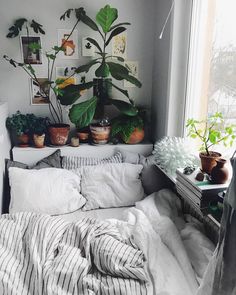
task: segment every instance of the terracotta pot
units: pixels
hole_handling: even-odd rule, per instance
[[[96,144],[106,144],[108,142],[111,129],[111,126],[106,126],[90,125],[90,129],[93,142]]]
[[[70,130],[70,126],[67,124],[53,124],[55,125],[50,125],[48,129],[51,143],[53,145],[61,146],[65,145],[68,139],[69,132]]]
[[[128,144],[136,144],[141,142],[144,138],[145,132],[144,134],[144,129],[141,129],[135,128],[133,132],[132,132],[128,141],[124,141]]]
[[[80,141],[83,142],[88,142],[89,136],[89,132],[77,132],[77,135]]]
[[[212,152],[211,150],[210,155],[207,155],[205,152],[201,152],[199,155],[199,156],[201,160],[201,168],[203,172],[205,172],[210,175],[213,167],[216,166],[216,160],[220,158],[221,156],[221,154],[217,152]]]
[[[218,184],[222,184],[226,183],[229,177],[229,172],[225,165],[227,161],[224,159],[217,159],[216,162],[217,163],[216,166],[214,166],[211,172],[211,179],[213,183]]]
[[[40,135],[36,134],[33,134],[33,138],[34,144],[36,148],[42,148],[46,145],[44,145],[45,139],[45,134]]]
[[[20,147],[28,147],[29,145],[29,135],[27,134],[22,134],[17,137],[18,141],[19,148]]]

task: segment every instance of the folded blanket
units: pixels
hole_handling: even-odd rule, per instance
[[[19,213],[10,215],[4,215],[0,220],[0,294],[33,294],[37,295],[46,294],[131,294],[147,294],[146,279],[144,268],[144,254],[128,239],[124,240],[115,225],[107,221],[101,222],[94,219],[86,218],[74,223],[68,223],[57,217],[53,217],[31,213]]]

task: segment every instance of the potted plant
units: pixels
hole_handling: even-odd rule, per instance
[[[232,146],[234,141],[236,137],[235,132],[235,125],[226,125],[223,117],[222,113],[217,112],[210,116],[204,121],[200,121],[193,119],[188,119],[187,124],[188,131],[188,135],[192,138],[197,138],[201,141],[201,145],[199,157],[201,158],[202,171],[210,174],[212,169],[216,164],[216,160],[220,158],[221,154],[215,151],[211,151],[210,149],[217,144],[222,143],[226,146]]]
[[[114,141],[114,138],[118,139],[121,138],[125,143],[130,144],[136,144],[142,141],[144,138],[145,133],[144,132],[144,113],[141,112],[143,111],[139,111],[139,113],[135,116],[120,115],[112,120],[112,127],[111,136]]]
[[[14,133],[13,136],[14,138],[14,134],[17,138],[17,140],[20,147],[28,147],[29,145],[29,128],[28,123],[27,116],[23,114],[19,111],[16,112],[16,113],[11,116],[7,118],[6,122],[6,126],[10,131]]]
[[[46,133],[50,122],[49,118],[45,117],[38,117],[33,114],[30,114],[28,117],[28,121],[30,133],[31,133],[34,145],[38,148],[42,148],[46,145],[44,145]]]
[[[124,59],[118,56],[112,56],[107,52],[107,48],[114,37],[126,30],[126,26],[131,23],[118,23],[114,24],[118,17],[118,10],[107,5],[100,9],[96,16],[96,20],[94,21],[85,14],[81,15],[81,21],[98,34],[99,39],[87,38],[90,43],[94,45],[97,50],[97,57],[88,63],[77,68],[74,72],[78,73],[89,72],[93,67],[95,71],[95,76],[93,80],[86,83],[75,85],[70,85],[64,88],[58,97],[62,105],[73,105],[69,112],[69,117],[72,123],[79,129],[88,126],[94,118],[98,120],[95,125],[94,122],[91,126],[92,135],[98,132],[101,134],[101,130],[104,129],[104,136],[106,137],[110,127],[106,124],[104,127],[104,107],[107,105],[113,105],[123,114],[127,116],[136,116],[138,111],[133,102],[130,98],[127,90],[122,89],[113,83],[112,78],[118,81],[126,80],[138,87],[141,87],[141,82],[131,75],[129,69],[123,65]],[[92,88],[93,86],[93,96],[87,100],[76,104],[73,104],[81,97],[81,90]],[[122,100],[112,99],[111,94],[112,87],[113,87],[126,97],[126,101]],[[71,17],[66,14],[64,17]]]

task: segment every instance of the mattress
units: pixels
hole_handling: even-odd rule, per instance
[[[125,215],[125,211],[132,207],[120,207],[118,208],[96,209],[94,210],[86,211],[78,210],[71,213],[60,215],[60,217],[67,221],[72,222],[79,220],[79,219],[88,217],[95,218],[99,220],[102,220],[114,218],[120,220],[124,220]]]

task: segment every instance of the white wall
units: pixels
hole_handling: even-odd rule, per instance
[[[140,0],[113,0],[109,1],[101,0],[81,0],[83,1],[71,0],[62,1],[56,0],[43,0],[39,1],[35,0],[13,0],[9,1],[4,1],[4,5],[1,6],[0,31],[0,38],[1,42],[0,53],[0,80],[1,98],[7,100],[9,105],[9,112],[12,113],[19,109],[23,112],[32,112],[42,115],[48,115],[48,110],[47,106],[30,106],[29,78],[19,69],[15,69],[1,58],[6,54],[20,61],[21,57],[19,46],[19,38],[11,39],[5,38],[12,21],[20,17],[32,18],[44,25],[47,35],[42,38],[43,48],[47,49],[57,44],[57,29],[62,28],[71,28],[73,21],[60,21],[59,17],[68,8],[74,8],[82,6],[86,9],[88,15],[94,17],[99,8],[108,3],[112,6],[117,8],[119,12],[119,20],[132,22],[128,30],[128,60],[135,60],[139,61],[140,71],[139,77],[143,84],[142,89],[130,88],[131,97],[133,97],[138,104],[144,104],[150,106],[152,94],[152,76],[153,52],[154,18],[156,22],[154,6],[155,0],[150,0],[146,1]],[[78,61],[58,60],[57,66],[80,65],[89,59],[80,57]],[[95,34],[84,25],[80,23],[79,28],[79,41],[84,36]],[[46,72],[46,66],[37,66],[38,73],[43,77]]]
[[[2,210],[3,190],[4,186],[4,182],[5,162],[5,158],[9,158],[10,156],[10,141],[8,137],[7,131],[5,125],[5,121],[8,115],[8,112],[7,103],[1,102],[0,100],[0,213],[1,215]]]

